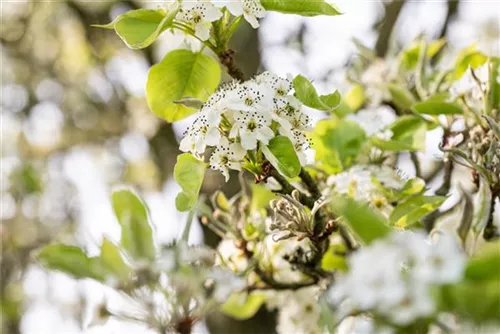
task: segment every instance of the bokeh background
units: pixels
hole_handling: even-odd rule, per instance
[[[62,274],[47,272],[33,263],[32,251],[45,244],[55,241],[82,245],[91,254],[95,254],[104,236],[116,242],[119,238],[119,228],[111,209],[109,194],[113,187],[120,184],[134,185],[150,208],[158,243],[168,243],[178,236],[187,217],[175,210],[174,199],[179,188],[171,178],[178,149],[178,141],[190,119],[171,125],[155,117],[148,109],[144,96],[148,69],[171,49],[185,46],[186,42],[178,36],[166,32],[152,47],[137,51],[128,50],[113,31],[93,28],[92,24],[103,24],[129,9],[163,6],[161,1],[32,1],[2,0],[0,37],[1,75],[0,91],[1,109],[0,235],[1,247],[0,296],[2,333],[65,333],[147,333],[146,329],[111,321],[105,325],[83,329],[91,320],[92,308],[104,299],[107,291],[97,284],[85,281],[77,282]],[[410,1],[340,0],[336,2],[344,16],[306,18],[269,12],[257,31],[243,23],[233,39],[232,48],[237,51],[236,61],[247,77],[264,70],[270,70],[283,75],[300,73],[313,80],[321,93],[347,90],[346,70],[356,57],[355,39],[373,49],[380,58],[405,46],[419,36],[434,39],[446,37],[450,50],[457,50],[476,42],[482,51],[490,55],[500,54],[500,0],[448,1],[444,0]],[[255,319],[245,323],[238,323],[216,314],[206,323],[196,328],[196,333],[266,333],[272,330],[273,317],[263,311]],[[230,196],[240,187],[235,177],[226,185],[218,173],[210,173],[201,191],[208,195],[221,188]],[[191,232],[191,242],[216,245],[217,239],[197,224]],[[436,140],[426,154],[437,155]],[[311,111],[314,120],[325,116]]]

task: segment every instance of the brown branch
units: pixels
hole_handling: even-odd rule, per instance
[[[219,59],[222,65],[226,67],[228,73],[232,78],[241,82],[244,81],[244,75],[242,71],[236,66],[234,58],[235,51],[230,49],[227,49],[219,54]]]
[[[405,0],[395,0],[385,5],[385,17],[380,26],[379,31],[379,35],[376,44],[375,49],[377,57],[383,58],[386,54],[388,50],[389,44],[393,29],[396,23],[402,8],[405,4]]]

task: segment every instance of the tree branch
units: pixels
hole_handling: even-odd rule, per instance
[[[405,0],[395,0],[385,5],[385,12],[386,14],[384,20],[383,20],[379,30],[379,35],[376,44],[375,49],[377,57],[383,58],[386,54],[388,50],[389,44],[393,29],[396,23],[402,8],[405,3]]]

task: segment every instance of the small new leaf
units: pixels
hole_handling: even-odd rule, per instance
[[[111,197],[112,201],[112,205],[116,216],[121,227],[121,244],[130,257],[136,260],[144,259],[150,261],[155,258],[155,247],[152,234],[152,228],[149,221],[147,208],[140,198],[134,193],[127,189],[120,189],[113,192]]]
[[[289,138],[285,136],[278,136],[270,140],[268,146],[263,146],[262,150],[267,160],[283,175],[287,177],[292,178],[298,176],[300,172],[301,168],[300,162],[298,158],[293,145]]]
[[[340,95],[337,91],[331,94],[327,95],[319,96],[314,86],[308,79],[301,75],[299,75],[294,78],[293,82],[293,86],[295,91],[295,96],[305,105],[311,108],[320,110],[329,111],[333,110],[339,105],[340,101]]]
[[[37,257],[41,264],[48,269],[60,271],[76,278],[92,278],[101,281],[105,280],[106,272],[100,262],[99,258],[92,257],[88,257],[86,253],[79,247],[60,244],[54,244],[45,247],[41,250]]]
[[[196,203],[206,170],[206,164],[189,153],[183,153],[177,157],[177,162],[174,168],[174,178],[183,190],[176,196],[176,208],[180,211],[190,211]]]
[[[254,316],[260,308],[266,299],[265,295],[257,292],[252,293],[247,295],[246,293],[236,293],[232,294],[229,298],[221,307],[221,311],[225,314],[235,319],[239,320],[243,320],[248,319]]]
[[[269,11],[275,11],[287,14],[295,14],[304,16],[308,16],[329,15],[329,16],[340,15],[342,14],[334,5],[326,1],[322,0],[316,0],[312,1],[308,0],[261,0],[261,3],[264,8]]]
[[[366,204],[358,202],[345,196],[335,196],[332,200],[332,210],[337,216],[341,217],[341,221],[347,225],[363,243],[368,244],[378,239],[386,237],[392,230],[387,221],[384,217],[373,210]]]
[[[200,52],[194,53],[188,50],[180,49],[169,52],[161,62],[151,67],[148,77],[146,88],[147,101],[150,108],[156,115],[164,119],[168,122],[174,122],[187,117],[197,111],[192,105],[187,105],[178,101],[186,101],[186,97],[204,102],[210,94],[214,92],[220,82],[221,72],[219,64],[213,58]]]

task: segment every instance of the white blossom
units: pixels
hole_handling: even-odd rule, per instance
[[[234,138],[239,135],[241,139],[241,145],[247,150],[251,150],[257,148],[257,141],[267,144],[274,136],[274,132],[270,128],[272,120],[269,116],[264,113],[256,112],[245,112],[237,111],[234,115],[235,122],[229,135],[230,138]]]
[[[346,316],[355,311],[364,311],[383,316],[396,325],[408,325],[417,319],[430,316],[435,312],[436,306],[431,294],[431,287],[435,285],[453,283],[460,281],[462,277],[465,264],[464,256],[460,251],[451,236],[443,234],[436,243],[432,243],[423,234],[406,231],[394,233],[386,239],[378,240],[351,255],[349,259],[349,272],[336,278],[335,284],[330,288],[328,296],[331,303],[338,306],[338,315]]]
[[[228,96],[228,100],[227,104],[229,108],[238,111],[245,111],[250,112],[270,110],[272,105],[272,92],[270,87],[266,85],[258,84],[252,81],[249,81],[236,87]]]
[[[212,169],[221,171],[225,177],[226,181],[229,179],[229,169],[237,170],[241,170],[241,162],[246,153],[239,143],[230,143],[227,138],[223,137],[219,140],[219,144],[216,148],[212,154],[210,158],[210,166]]]
[[[381,132],[382,134],[388,125],[392,124],[396,120],[396,116],[390,107],[381,106],[376,108],[362,109],[355,113],[347,115],[346,118],[355,122],[358,123],[368,136],[380,135]],[[383,139],[391,139],[387,138],[387,132]]]
[[[221,136],[218,127],[220,120],[220,116],[216,113],[202,113],[193,123],[188,129],[180,143],[180,150],[184,152],[203,153],[205,150],[207,145],[213,146],[220,142]]]
[[[218,6],[224,6],[235,16],[239,16],[243,15],[246,21],[250,23],[253,28],[259,28],[259,23],[257,19],[262,18],[267,14],[264,8],[261,4],[259,0],[232,0],[230,1],[219,1],[215,3]]]
[[[230,271],[223,269],[220,267],[214,267],[208,272],[207,277],[215,280],[215,288],[213,292],[213,296],[215,300],[221,303],[225,302],[232,292],[242,290],[246,285],[245,280],[241,278],[236,276]]]
[[[227,180],[229,176],[229,169],[240,170],[249,162],[253,163],[252,155],[246,155],[246,151],[258,149],[258,143],[265,145],[278,134],[289,138],[302,165],[306,163],[305,151],[310,148],[310,140],[306,133],[311,129],[309,117],[302,110],[302,103],[291,94],[293,86],[291,77],[283,78],[269,72],[265,72],[248,81],[241,83],[234,81],[222,85],[217,92],[211,95],[201,108],[199,115],[185,133],[180,143],[180,149],[185,152],[190,152],[201,157],[210,147],[215,149],[210,159],[211,168],[222,171]]]
[[[278,323],[276,329],[278,333],[283,334],[296,333],[307,334],[322,333],[319,326],[320,311],[320,307],[317,301],[318,287],[301,288],[293,293],[288,293],[279,310],[277,321]]]
[[[210,36],[211,23],[217,20],[222,16],[221,10],[213,5],[209,0],[199,0],[197,1],[186,1],[182,2],[181,11],[177,14],[176,19],[190,25],[194,30],[196,36],[202,40],[207,40]]]

